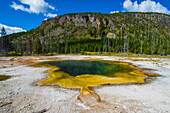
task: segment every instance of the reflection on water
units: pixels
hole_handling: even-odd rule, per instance
[[[62,71],[67,73],[71,75],[71,76],[75,76],[85,74],[98,75],[113,76],[115,72],[116,73],[119,72],[123,70],[123,67],[119,66],[121,65],[114,64],[110,64],[105,62],[97,61],[57,61],[53,62],[45,62],[48,64],[56,66],[61,68],[61,69],[57,71]]]
[[[3,81],[8,79],[12,77],[8,76],[0,75],[0,81]]]

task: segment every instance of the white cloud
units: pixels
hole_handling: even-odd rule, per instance
[[[44,16],[52,18],[58,16],[57,14],[47,13],[49,14],[44,14]]]
[[[166,7],[162,6],[159,2],[157,4],[155,1],[149,0],[142,1],[139,5],[136,0],[134,3],[130,0],[125,0],[124,4],[123,2],[123,6],[127,11],[138,12],[156,12],[170,14],[170,12]]]
[[[48,12],[48,9],[55,10],[55,7],[54,7],[50,5],[46,2],[43,0],[19,0],[21,4],[16,4],[14,1],[12,5],[9,5],[16,10],[20,10],[25,11],[30,13],[34,13],[39,14],[40,13],[44,13]],[[29,7],[26,7],[27,5]],[[25,4],[26,6],[24,6]]]
[[[44,21],[48,20],[48,18],[45,18]]]
[[[2,27],[4,27],[6,31],[7,34],[17,33],[17,32],[23,32],[23,31],[27,31],[22,29],[22,28],[19,28],[19,27],[11,27],[11,26],[4,25],[0,23],[0,30],[2,29]],[[0,31],[1,32],[1,31]],[[1,35],[0,36],[1,36]]]
[[[110,12],[111,14],[115,13],[119,13],[119,11],[112,11]]]

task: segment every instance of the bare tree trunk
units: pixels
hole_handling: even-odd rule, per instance
[[[57,44],[58,48],[57,52],[59,53],[59,43],[60,39],[59,38]]]
[[[53,48],[54,44],[54,41],[53,36],[51,36],[50,41],[50,51],[53,56],[54,46]]]
[[[19,47],[19,52],[20,50],[21,55],[23,55],[23,44],[20,40],[18,43]]]
[[[126,41],[125,37],[124,40],[124,53],[125,53]]]
[[[150,27],[150,22],[148,22],[148,34],[147,43],[149,39],[149,35]]]
[[[105,36],[103,39],[103,52],[105,52]]]
[[[161,37],[160,39],[160,56],[162,52],[161,43]]]
[[[122,41],[122,26],[121,28],[121,43]],[[122,43],[121,45],[121,54],[122,52]]]
[[[127,55],[129,51],[129,39],[127,39]]]
[[[32,40],[30,39],[28,40],[27,41],[27,51],[31,53],[29,54],[32,54],[32,48],[33,44],[32,46]]]
[[[116,38],[116,40],[115,51],[117,54],[118,50],[118,42]]]
[[[141,53],[142,55],[142,50],[143,42],[142,37],[142,33],[141,31],[141,36],[140,40],[141,44]]]
[[[108,51],[110,54],[110,42],[108,37]]]
[[[64,40],[66,40],[65,43],[65,53],[67,53],[67,39]]]
[[[153,39],[153,34],[152,32],[152,36],[151,47],[151,55],[153,55],[153,43],[152,45],[153,41],[152,43]]]
[[[35,51],[33,50],[34,46],[34,37],[32,37],[32,46],[33,54],[35,54]]]

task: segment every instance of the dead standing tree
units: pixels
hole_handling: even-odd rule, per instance
[[[6,31],[4,27],[2,27],[1,32],[1,37],[4,37],[6,35]]]
[[[9,50],[9,39],[7,35],[6,37],[6,31],[4,27],[2,27],[1,32],[1,39],[0,37],[1,44],[1,48],[0,53],[4,54],[8,54],[7,53]]]

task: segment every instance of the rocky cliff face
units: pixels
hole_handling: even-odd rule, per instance
[[[169,15],[159,14],[147,14],[133,13],[129,13],[131,14],[127,14],[127,16],[132,17],[140,18],[144,18],[155,21],[159,24],[157,25],[166,25],[164,24],[170,25],[170,16]]]
[[[139,32],[145,33],[149,26],[150,32],[155,31],[161,31],[162,35],[168,35],[170,30],[170,15],[154,13],[133,13],[127,12],[123,13],[105,14],[97,13],[82,13],[68,14],[56,17],[52,19],[50,19],[43,21],[41,25],[35,29],[32,30],[27,32],[27,33],[22,36],[22,39],[26,39],[31,38],[37,36],[41,37],[39,38],[41,39],[45,37],[50,37],[52,36],[58,38],[63,39],[67,36],[77,38],[85,38],[83,37],[90,38],[98,38],[107,37],[112,38],[120,37],[121,28],[126,34],[134,34],[134,30],[136,33]]]
[[[137,13],[126,13],[108,14],[90,14],[90,13],[85,14],[81,13],[83,14],[69,14],[61,16],[59,16],[49,20],[43,21],[41,25],[40,25],[41,27],[45,25],[47,23],[51,23],[53,25],[60,23],[58,24],[64,25],[66,23],[73,23],[77,26],[83,26],[87,27],[87,26],[91,25],[95,27],[99,27],[101,23],[102,20],[103,24],[103,27],[106,27],[107,25],[112,28],[114,28],[116,23],[115,23],[111,20],[121,21],[123,19],[136,18],[140,19],[141,23],[147,23],[147,20],[150,20],[155,22],[155,24],[159,26],[166,25],[170,26],[170,16],[168,15],[161,14],[157,14]]]
[[[36,29],[35,28],[34,33],[38,35],[38,34],[43,35],[38,31],[43,31],[45,37],[52,36],[56,36],[62,38],[66,35],[62,35],[64,34],[72,34],[72,37],[76,37],[79,38],[83,36],[84,37],[96,37],[100,36],[99,38],[103,37],[101,36],[104,31],[105,36],[106,36],[113,31],[120,31],[122,27],[122,29],[130,29],[143,28],[143,30],[148,28],[148,24],[153,30],[160,29],[165,29],[165,32],[168,33],[170,28],[170,17],[169,15],[153,13],[129,13],[125,12],[127,13],[104,14],[98,13],[84,13],[72,14],[68,14],[56,17],[55,18],[43,21],[41,25]],[[114,35],[115,39],[116,35]]]

